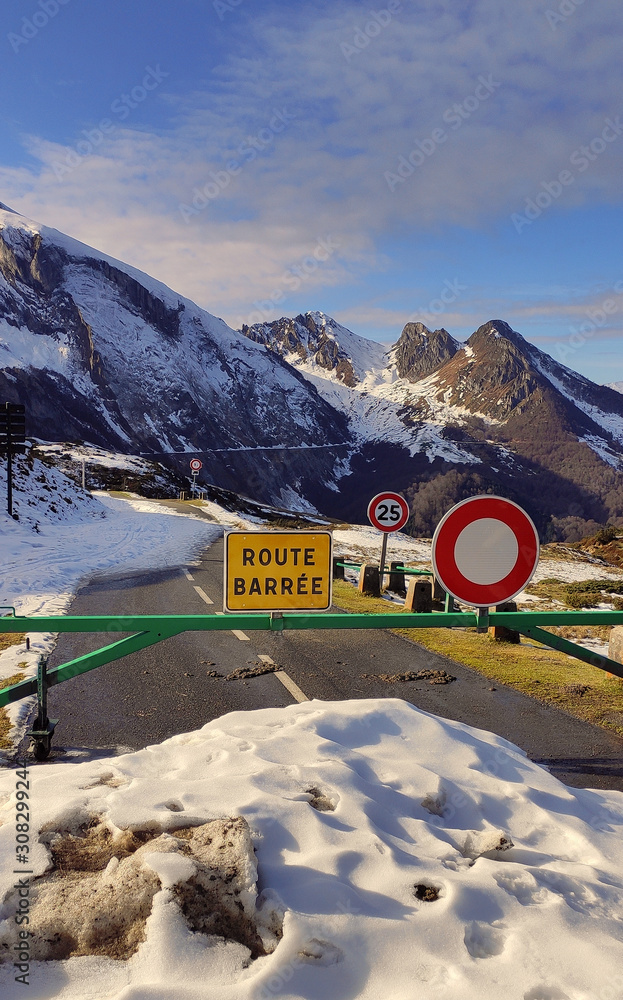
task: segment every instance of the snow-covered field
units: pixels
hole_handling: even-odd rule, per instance
[[[596,579],[623,580],[623,571],[603,564],[599,559],[565,548],[564,555],[558,558],[549,551],[543,551],[533,578],[535,583],[545,579],[552,578],[568,582]],[[380,532],[371,527],[353,525],[349,529],[333,531],[335,553],[356,556],[369,561],[379,562],[381,547]],[[387,561],[402,561],[406,564],[417,564],[422,568],[431,568],[431,539],[415,539],[397,531],[388,538]],[[523,592],[516,598],[520,603],[526,601],[538,601],[539,599]]]
[[[351,525],[348,529],[338,529],[333,532],[334,546],[334,554],[342,554],[359,556],[369,561],[379,561],[382,539],[381,532],[370,526]],[[397,561],[425,563],[430,569],[431,549],[431,541],[427,539],[415,539],[401,532],[395,532],[390,534],[388,541],[387,554],[388,561]]]
[[[27,996],[63,1000],[239,1000],[350,998],[365,1000],[504,1000],[616,1000],[623,992],[623,793],[567,788],[511,744],[496,736],[430,715],[398,699],[313,702],[290,707],[229,714],[198,730],[131,754],[92,762],[31,767],[29,801],[33,833],[29,883],[31,904],[36,904],[36,879],[50,864],[50,852],[35,836],[39,829],[84,835],[84,823],[99,818],[115,837],[128,828],[157,835],[224,816],[246,818],[253,843],[240,866],[254,877],[257,863],[259,900],[245,903],[262,925],[283,923],[283,935],[273,951],[251,960],[247,947],[190,930],[176,902],[197,867],[183,850],[187,841],[166,837],[143,855],[140,871],[159,878],[138,950],[125,962],[99,954],[30,964],[29,989],[14,982],[14,967],[0,964],[0,980],[6,1000]],[[15,944],[15,864],[15,771],[0,775],[0,855],[3,859],[0,948]],[[64,882],[63,933],[77,934],[93,916],[69,905],[71,884]],[[121,867],[113,858],[93,882],[93,893],[114,882]],[[97,927],[101,941],[111,916],[103,909]]]
[[[557,558],[549,552],[542,554],[533,578],[535,583],[548,578],[553,578],[567,582],[594,579],[609,579],[615,581],[623,581],[623,571],[611,567],[607,568],[597,559],[565,548],[566,558]],[[357,560],[379,563],[381,544],[380,533],[371,527],[361,526],[352,526],[347,530],[334,531],[334,553],[355,556]],[[387,561],[402,561],[406,564],[416,564],[421,568],[431,568],[431,540],[412,538],[400,532],[390,535],[387,553]],[[597,638],[583,638],[581,645],[601,655],[608,655],[609,644]],[[519,606],[530,604],[533,610],[538,610],[542,599],[523,590],[516,598]],[[347,568],[344,576],[350,583],[357,583],[359,570]],[[392,603],[404,603],[403,599],[397,595],[386,593],[385,598]],[[611,610],[614,605],[605,603],[599,607]],[[532,645],[531,641],[521,639],[522,643]]]

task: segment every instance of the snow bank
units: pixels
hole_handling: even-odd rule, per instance
[[[185,824],[196,827],[223,815],[243,817],[249,825],[256,850],[261,907],[284,914],[283,935],[274,952],[252,959],[248,947],[190,931],[169,891],[189,877],[180,866],[153,865],[162,887],[154,896],[144,941],[126,962],[96,955],[32,963],[29,996],[79,1000],[92,996],[109,1000],[257,1000],[276,997],[411,1000],[417,996],[447,1000],[534,1000],[615,998],[623,991],[623,793],[569,788],[526,758],[523,751],[497,736],[429,715],[398,699],[326,703],[315,701],[289,707],[228,714],[202,728],[132,754],[94,762],[41,765],[30,769],[33,886],[49,865],[50,852],[33,831],[72,833],[97,816],[115,836],[124,830],[166,833]],[[0,898],[15,884],[15,773],[1,773]],[[6,1000],[23,996],[11,966],[2,965],[0,979]],[[6,943],[15,935],[13,912],[4,909],[0,935]]]

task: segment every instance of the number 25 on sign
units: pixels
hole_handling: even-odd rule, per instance
[[[368,518],[373,526],[384,532],[391,532],[400,530],[407,522],[409,515],[409,508],[405,499],[399,493],[385,492],[376,495],[370,502],[368,506]]]
[[[382,575],[384,573],[388,534],[399,530],[407,523],[409,516],[409,507],[407,501],[399,494],[387,491],[378,494],[372,498],[368,506],[367,512],[370,523],[383,533],[383,538],[379,568]]]

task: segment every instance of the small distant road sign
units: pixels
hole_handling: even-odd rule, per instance
[[[200,460],[195,458],[190,460],[190,467],[193,472],[199,472],[202,468],[203,464]]]
[[[370,522],[375,528],[388,533],[400,530],[406,524],[409,517],[409,507],[407,502],[401,495],[391,492],[383,492],[376,495],[369,503],[367,513]]]
[[[0,452],[9,451],[13,454],[25,453],[25,405],[19,404],[7,403],[0,410]]]
[[[229,612],[326,611],[331,605],[332,563],[332,536],[330,532],[314,531],[279,532],[275,531],[241,532],[231,531],[225,535],[224,584],[224,609]]]
[[[537,529],[528,514],[514,502],[498,496],[485,495],[469,498],[454,506],[441,520],[434,534],[432,545],[432,561],[435,575],[446,591],[462,603],[475,607],[490,607],[510,600],[518,595],[530,581],[538,565],[540,547]]]

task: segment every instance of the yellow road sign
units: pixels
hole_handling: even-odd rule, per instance
[[[327,611],[331,605],[332,559],[332,534],[326,531],[232,531],[225,534],[225,560],[224,609],[231,612],[252,611]]]

